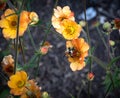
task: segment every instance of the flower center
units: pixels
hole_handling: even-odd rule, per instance
[[[66,16],[62,16],[59,18],[61,22],[62,21],[65,19],[67,19]]]
[[[76,31],[75,30],[73,26],[68,26],[66,29],[66,31],[69,33],[67,34],[74,35],[72,34]]]
[[[15,27],[17,24],[17,22],[16,21],[12,21],[11,24],[11,26]]]
[[[10,66],[6,68],[6,71],[10,73],[13,73],[13,66]]]
[[[25,82],[20,80],[20,81],[17,82],[18,89],[19,88],[20,88],[24,86],[25,84]]]

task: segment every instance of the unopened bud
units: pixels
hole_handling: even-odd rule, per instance
[[[83,27],[85,27],[86,23],[85,21],[80,21],[79,24]]]
[[[50,98],[49,94],[47,92],[43,92],[42,97],[43,98]]]
[[[94,74],[91,72],[87,74],[87,79],[91,81],[94,79]]]
[[[31,21],[30,25],[33,25],[38,23],[39,19],[38,15],[34,12],[30,12],[30,15],[29,16]]]
[[[103,25],[103,29],[109,31],[111,30],[111,24],[109,22],[105,22]]]
[[[112,46],[116,45],[115,44],[115,41],[111,40],[109,40],[109,44]]]

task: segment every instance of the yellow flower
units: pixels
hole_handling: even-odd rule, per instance
[[[7,39],[12,38],[10,39],[15,39],[16,37],[17,29],[18,21],[18,17],[16,13],[13,11],[15,10],[7,9],[1,17],[0,23],[0,27],[4,29],[3,30],[2,32],[4,37]],[[27,11],[22,11],[24,12],[21,12],[20,16],[19,31],[19,36],[22,36],[27,28],[28,25],[30,21],[28,20],[30,20],[28,16],[29,13],[25,12]]]
[[[20,98],[41,98],[41,94],[40,89],[35,83],[34,80],[29,80],[27,84],[27,88],[24,93],[25,94],[22,94]]]
[[[13,60],[12,55],[7,55],[9,56],[5,56],[3,59],[1,64],[4,72],[9,76],[13,75],[14,73],[14,58]]]
[[[65,39],[70,40],[78,38],[82,29],[82,27],[74,21],[68,20],[66,19],[62,21],[61,26],[62,30],[62,34]]]
[[[67,56],[69,61],[71,64],[70,65],[70,69],[71,67],[72,71],[80,70],[84,68],[85,64],[84,60],[86,56],[88,56],[89,45],[85,42],[83,38],[80,38],[76,39],[69,41],[66,42],[66,48],[67,48],[66,52],[66,56]]]
[[[10,93],[14,95],[20,95],[24,93],[25,88],[27,81],[27,73],[24,71],[19,71],[15,73],[16,74],[11,76],[9,81],[8,82],[8,86],[11,88]]]
[[[74,15],[73,11],[72,13],[71,11],[69,7],[70,6],[65,6],[62,8],[59,6],[58,5],[56,9],[54,9],[54,13],[52,17],[52,24],[54,28],[55,28],[57,32],[61,33],[61,22],[65,19],[73,20],[74,21],[75,20]]]

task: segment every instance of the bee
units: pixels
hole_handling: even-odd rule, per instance
[[[68,47],[65,52],[66,56],[67,56],[70,57],[68,56],[73,57],[75,52],[75,51],[74,47]]]

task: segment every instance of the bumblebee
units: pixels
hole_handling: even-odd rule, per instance
[[[68,56],[73,57],[75,52],[75,51],[74,47],[68,47],[65,52],[66,56],[67,56],[70,57]]]

